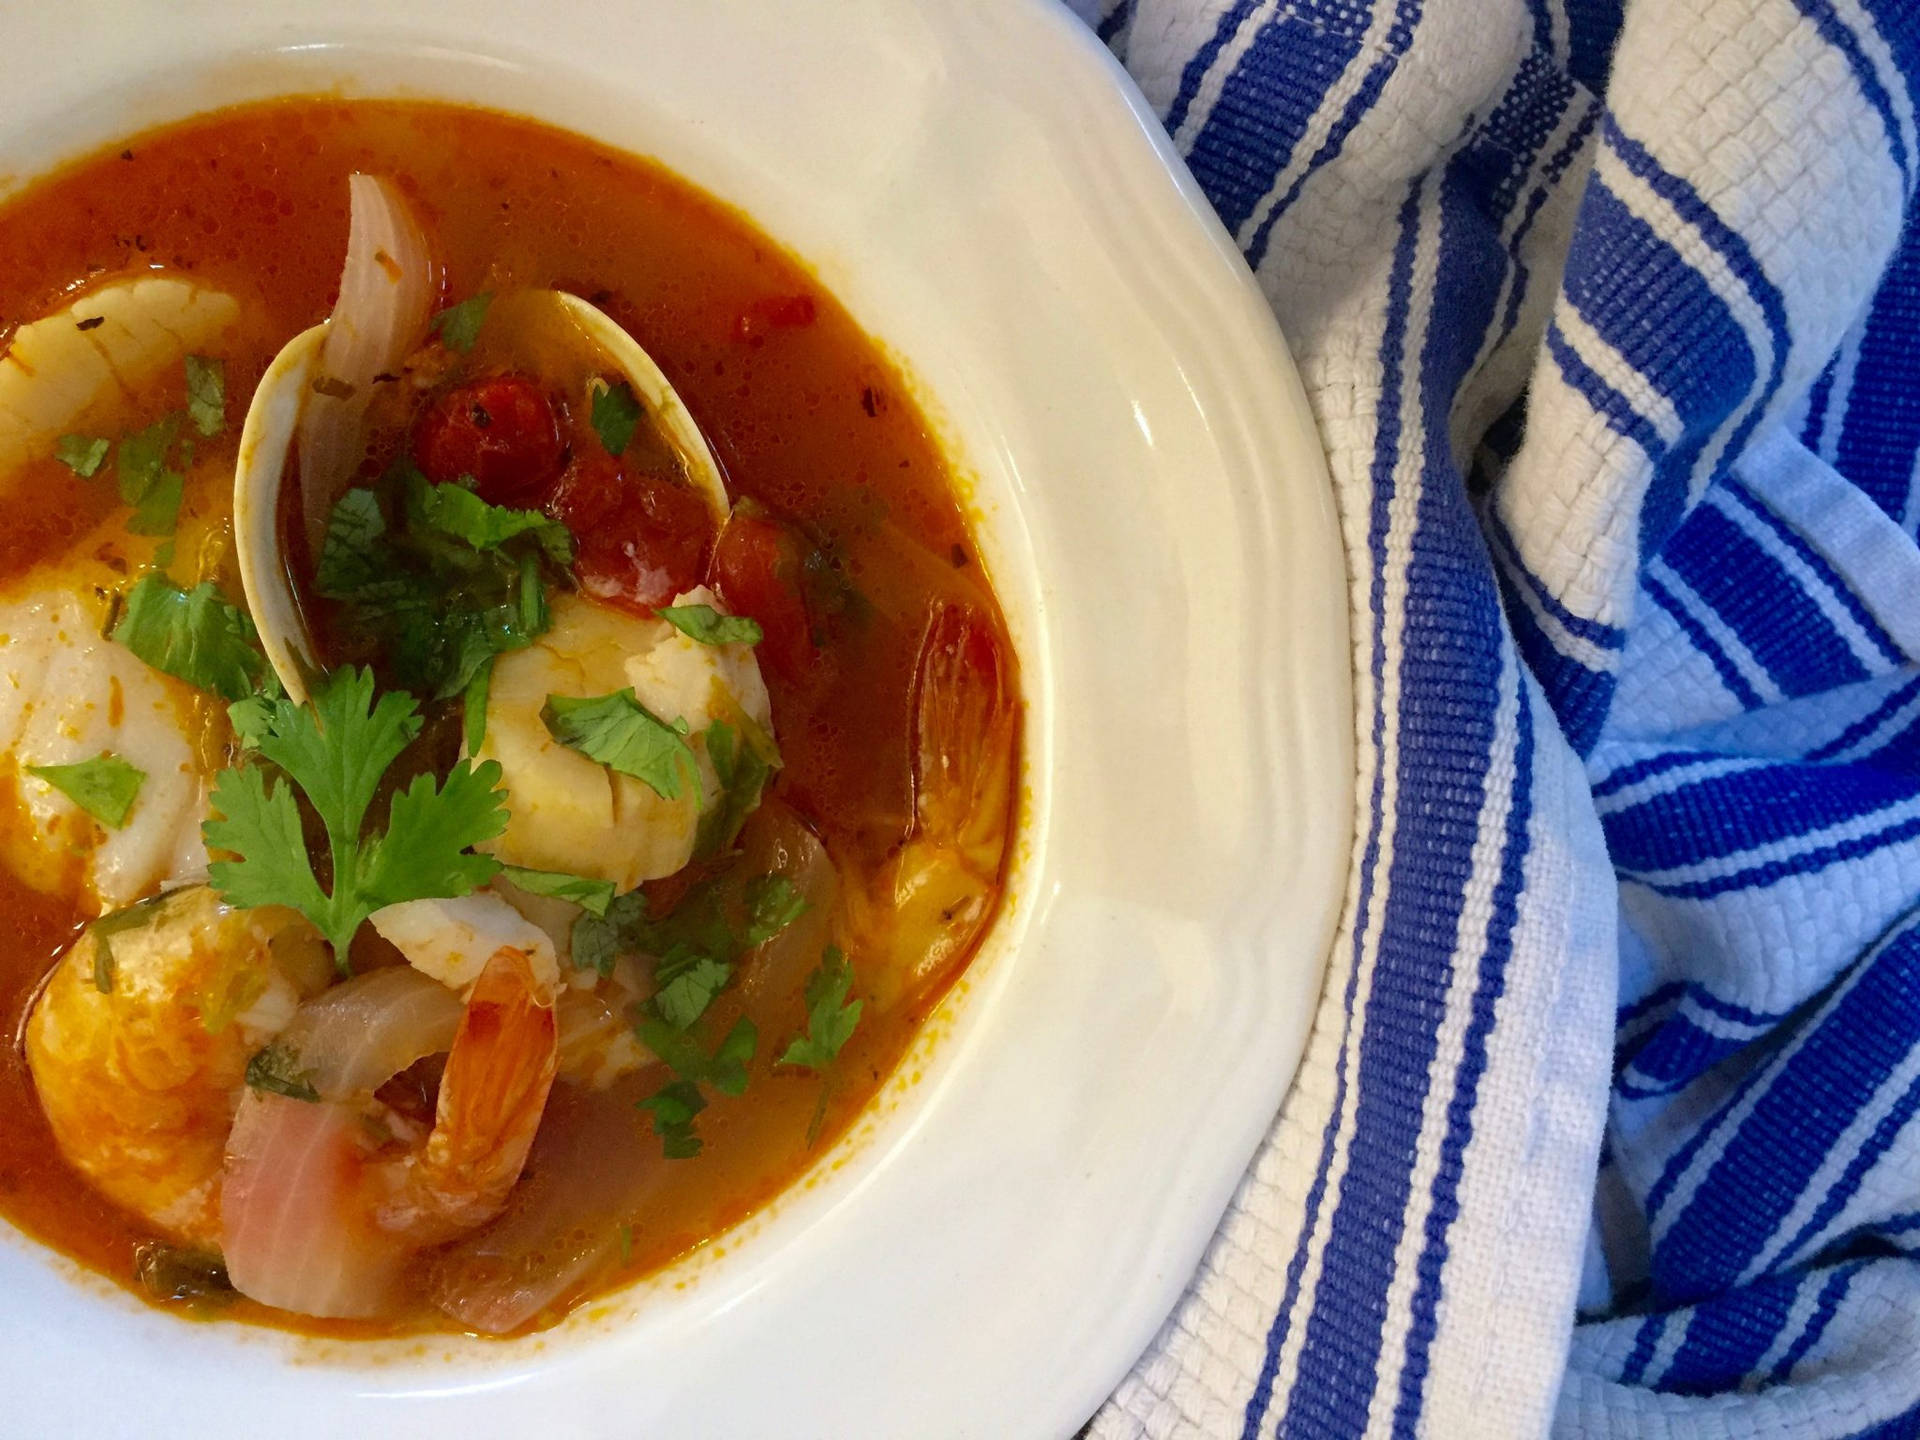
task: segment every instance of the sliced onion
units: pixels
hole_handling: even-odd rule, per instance
[[[369,1093],[420,1059],[450,1049],[463,1008],[458,994],[409,966],[390,966],[349,979],[302,1005],[277,1043],[289,1053],[294,1065],[324,1099],[340,1100]]]
[[[233,1288],[264,1304],[299,1314],[333,1318],[370,1317],[393,1308],[407,1250],[367,1222],[368,1209],[358,1192],[363,1180],[362,1127],[357,1113],[347,1105],[308,1102],[250,1089],[244,1094],[228,1142],[221,1201],[222,1251]]]
[[[513,1332],[580,1289],[595,1272],[614,1263],[622,1225],[642,1213],[667,1164],[656,1141],[641,1133],[634,1106],[659,1083],[659,1074],[630,1075],[604,1091],[592,1091],[562,1082],[554,1085],[523,1176],[499,1220],[437,1254],[427,1284],[434,1304],[465,1327],[490,1335]]]
[[[425,238],[398,187],[385,178],[356,173],[350,177],[350,233],[339,295],[331,315],[318,365],[317,388],[307,395],[300,419],[298,442],[305,531],[312,555],[318,556],[332,506],[349,485],[365,456],[365,414],[376,375],[396,372],[402,362],[425,338],[433,292],[433,266]]]

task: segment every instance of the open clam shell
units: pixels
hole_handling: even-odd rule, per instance
[[[293,700],[305,701],[311,678],[320,671],[319,653],[305,619],[281,529],[282,490],[304,407],[317,379],[330,320],[294,336],[273,360],[255,392],[244,424],[235,476],[234,525],[242,584],[269,661]],[[569,349],[579,363],[566,367],[599,377],[616,373],[628,383],[654,432],[681,460],[686,480],[704,499],[720,525],[729,517],[729,502],[717,462],[688,409],[654,360],[623,328],[591,303],[558,290],[531,290],[497,296],[487,321],[529,338],[530,359]],[[591,405],[591,392],[571,397],[576,405]],[[527,368],[542,374],[545,367],[535,362]]]

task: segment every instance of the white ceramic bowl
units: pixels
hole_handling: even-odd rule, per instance
[[[235,101],[315,90],[454,99],[525,113],[657,158],[745,211],[797,253],[906,366],[978,492],[984,549],[1020,651],[1029,703],[1026,816],[1008,916],[873,1111],[800,1187],[706,1253],[526,1341],[327,1345],[233,1325],[196,1325],[153,1311],[9,1232],[0,1249],[5,1431],[46,1435],[344,1436],[1046,1436],[1077,1427],[1150,1340],[1184,1284],[1288,1082],[1304,1041],[1346,870],[1352,766],[1343,568],[1324,464],[1297,378],[1258,291],[1132,88],[1078,21],[1040,0],[621,0],[617,3],[445,0],[431,8],[371,0],[75,0],[8,10],[0,53],[0,162],[16,180],[157,123]]]

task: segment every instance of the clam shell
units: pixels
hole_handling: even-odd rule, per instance
[[[243,429],[235,477],[234,522],[242,585],[268,659],[293,700],[304,703],[319,664],[284,551],[278,520],[286,463],[328,328],[324,322],[295,336],[277,355],[255,391]],[[516,295],[516,304],[531,304],[537,296],[555,307],[586,347],[597,350],[629,384],[654,428],[681,457],[689,483],[701,494],[720,525],[731,510],[717,462],[688,409],[654,360],[623,328],[591,303],[563,291],[547,290]]]

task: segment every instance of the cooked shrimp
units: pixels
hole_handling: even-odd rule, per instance
[[[43,1108],[63,1157],[113,1200],[184,1243],[210,1248],[218,1238],[217,1190],[225,1141],[249,1059],[292,1018],[301,997],[325,984],[326,963],[319,937],[291,911],[229,909],[205,887],[191,887],[93,924],[61,960],[29,1016],[25,1037],[28,1062]]]
[[[914,816],[906,837],[863,892],[848,895],[848,922],[856,954],[880,960],[869,979],[882,1005],[931,984],[966,954],[989,920],[998,897],[1010,818],[1017,710],[1006,662],[990,625],[961,606],[945,604],[933,614],[916,663],[913,738]]]
[[[394,1304],[396,1280],[411,1253],[468,1232],[499,1214],[526,1161],[555,1073],[558,1042],[550,948],[540,960],[527,949],[503,944],[486,959],[468,991],[440,1081],[433,1125],[426,1131],[364,1091],[305,1098],[248,1092],[229,1139],[221,1212],[223,1251],[234,1287],[263,1303],[304,1314],[339,1317],[377,1315]],[[468,915],[467,930],[514,922],[539,935],[495,896],[471,896],[512,916]],[[432,1008],[396,993],[425,1026],[440,1023]],[[436,967],[458,961],[436,953]]]

